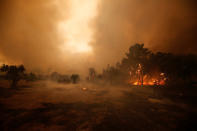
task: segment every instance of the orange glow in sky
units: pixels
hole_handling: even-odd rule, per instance
[[[62,36],[64,39],[64,45],[63,50],[67,50],[72,52],[70,53],[90,53],[92,52],[92,48],[90,45],[91,40],[92,42],[93,32],[93,31],[90,25],[93,19],[96,17],[97,13],[98,0],[70,0],[69,3],[70,10],[69,11],[69,18],[66,20],[61,22],[59,26],[60,32]]]

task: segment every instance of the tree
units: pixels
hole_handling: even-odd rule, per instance
[[[182,83],[195,83],[196,82],[197,70],[197,56],[195,55],[177,55],[170,53],[158,52],[154,53],[152,52],[148,49],[144,47],[144,44],[138,44],[138,43],[130,47],[128,53],[126,53],[126,57],[123,58],[120,63],[117,63],[116,66],[109,66],[105,69],[103,71],[103,75],[106,80],[110,81],[114,81],[121,80],[118,78],[123,78],[124,81],[130,80],[135,80],[137,77],[136,72],[138,68],[139,63],[143,68],[142,79],[144,75],[145,76],[149,78],[157,77],[158,74],[158,76],[163,73],[167,76],[165,76],[168,81],[168,83],[177,83],[175,84]]]
[[[9,66],[8,65],[4,65],[1,67],[1,71],[4,72],[6,72],[6,77],[7,79],[12,81],[11,87],[16,87],[17,84],[19,80],[23,78],[25,69],[23,65],[17,66],[13,65]]]
[[[138,44],[138,43],[134,45],[129,48],[129,52],[127,53],[126,54],[127,58],[131,63],[136,65],[137,62],[137,64],[141,63],[143,64],[148,60],[149,56],[151,53],[147,48],[144,48],[144,44]]]
[[[23,72],[25,72],[25,68],[24,65],[20,65],[18,68],[18,71],[22,73]]]
[[[77,82],[80,80],[80,76],[77,74],[72,74],[71,76],[71,80],[73,84],[79,83]]]
[[[9,66],[4,64],[3,64],[1,68],[0,69],[2,72],[7,72],[9,68]]]

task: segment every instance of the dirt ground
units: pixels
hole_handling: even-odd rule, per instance
[[[51,131],[59,130],[68,131],[112,131],[151,130],[156,131],[161,130],[165,131],[170,130],[197,130],[197,108],[195,103],[180,98],[185,94],[178,93],[173,95],[178,97],[173,98],[163,94],[161,89],[156,89],[149,87],[144,87],[120,86],[100,85],[83,83],[75,85],[70,84],[70,85],[59,84],[47,81],[40,81],[31,83],[21,84],[19,88],[15,89],[11,89],[5,84],[0,83],[0,128],[2,131],[17,130],[40,131],[44,130]]]

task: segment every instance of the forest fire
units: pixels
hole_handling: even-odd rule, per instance
[[[138,64],[138,66],[136,72],[136,78],[134,79],[136,79],[133,83],[132,74],[130,71],[131,81],[130,83],[133,85],[140,86],[138,85],[145,86],[143,85],[147,86],[151,86],[156,85],[158,86],[161,85],[165,85],[167,79],[165,73],[155,73],[157,74],[153,77],[154,76],[144,75],[144,73],[143,68],[141,64]]]
[[[166,81],[165,83],[166,79],[159,79],[151,78],[153,79],[149,79],[145,80],[147,79],[143,80],[143,82],[139,81],[136,81],[131,84],[138,86],[137,85],[153,86],[154,85],[165,85]]]
[[[140,130],[153,131],[169,131],[173,130],[192,131],[197,131],[197,12],[197,0],[0,0],[0,131],[71,131],[136,131]]]

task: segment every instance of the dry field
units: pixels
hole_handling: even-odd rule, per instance
[[[0,82],[0,128],[2,131],[13,130],[21,130],[40,131],[44,130],[51,131],[59,130],[68,131],[82,130],[87,131],[112,131],[149,130],[197,130],[197,108],[195,102],[189,102],[190,99],[185,97],[183,93],[172,94],[177,97],[173,98],[162,93],[162,89],[145,88],[141,88],[125,86],[96,85],[92,84],[83,83],[75,85],[70,84],[70,85],[59,84],[48,81],[38,81],[40,82],[25,83],[23,82],[19,83],[19,88],[13,89],[8,88],[9,84],[5,82]],[[194,95],[193,98],[197,98]]]

